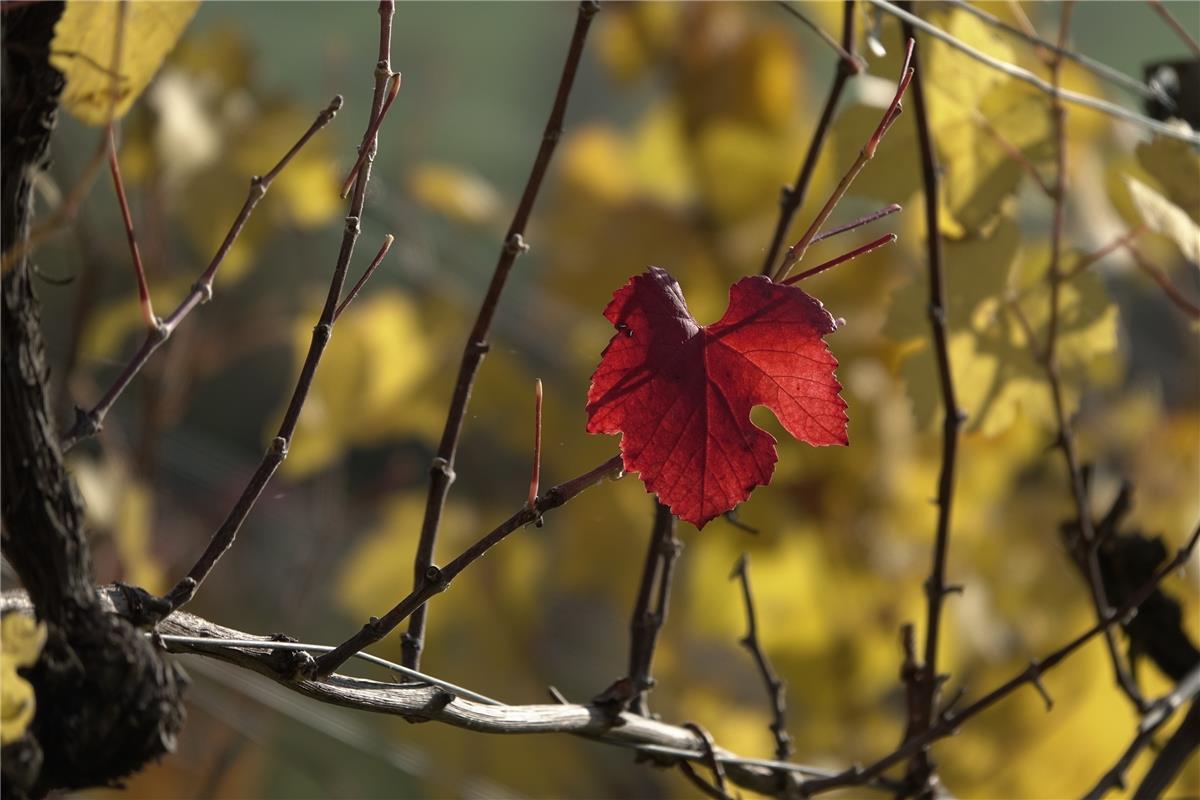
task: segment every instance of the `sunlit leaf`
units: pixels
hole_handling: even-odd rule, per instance
[[[1200,226],[1186,212],[1152,189],[1132,177],[1127,177],[1126,181],[1133,201],[1144,222],[1149,228],[1171,240],[1192,264],[1200,266]]]

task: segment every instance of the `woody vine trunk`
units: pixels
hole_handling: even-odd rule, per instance
[[[57,427],[51,414],[47,388],[49,373],[41,330],[41,308],[33,289],[31,259],[26,252],[2,277],[2,354],[0,358],[2,434],[2,551],[29,593],[38,618],[47,625],[48,638],[38,662],[27,672],[38,703],[35,717],[24,737],[4,748],[2,772],[5,797],[40,797],[55,789],[112,784],[170,750],[183,720],[182,693],[186,676],[128,622],[102,610],[94,589],[80,498],[64,465]],[[64,4],[52,1],[6,8],[3,13],[2,154],[0,161],[2,247],[5,252],[27,240],[33,212],[32,180],[47,161],[63,78],[48,62],[49,43]]]

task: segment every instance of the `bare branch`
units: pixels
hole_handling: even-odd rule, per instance
[[[193,309],[211,299],[213,279],[219,266],[240,234],[251,213],[265,195],[273,180],[311,138],[333,119],[342,104],[342,96],[337,96],[318,116],[310,127],[270,171],[264,175],[251,178],[249,194],[224,240],[206,269],[177,307],[156,326],[149,329],[143,342],[99,401],[89,411],[77,410],[74,425],[63,439],[62,448],[65,452],[82,440],[95,435],[102,429],[104,418],[125,389],[153,354],[171,335],[175,329]]]
[[[645,560],[637,598],[630,623],[630,636],[631,642],[628,677],[635,693],[629,709],[644,716],[649,714],[647,696],[655,683],[651,675],[651,668],[658,637],[667,617],[674,564],[683,546],[675,536],[676,520],[670,509],[656,499],[654,521]]]
[[[1152,85],[1144,83],[1092,58],[1063,47],[1037,36],[1035,32],[1025,30],[1001,20],[985,10],[962,0],[947,0],[955,7],[980,19],[995,28],[1002,30],[1061,58],[1074,62],[1097,77],[1129,91],[1141,97],[1153,99],[1170,107],[1174,106],[1173,100],[1160,89]]]
[[[1161,0],[1146,0],[1150,6],[1172,29],[1195,57],[1200,57],[1200,42],[1178,21]],[[1172,104],[1168,103],[1168,108]]]
[[[1052,120],[1057,159],[1054,184],[1050,263],[1045,276],[1049,291],[1049,314],[1044,355],[1042,362],[1051,396],[1057,428],[1056,444],[1062,452],[1079,525],[1082,551],[1079,558],[1097,617],[1102,619],[1110,608],[1101,576],[1097,544],[1088,501],[1088,492],[1076,452],[1073,431],[1066,413],[1063,389],[1058,367],[1057,352],[1061,291],[1065,273],[1063,265],[1066,196],[1068,185],[1068,145],[1066,131],[1066,111],[1060,91],[1062,60],[1061,55],[1051,55],[1047,61],[1052,87],[1056,90],[1051,96]],[[1104,629],[1105,640],[1117,683],[1139,711],[1144,711],[1145,703],[1134,679],[1120,653],[1114,630]],[[1059,31],[1059,50],[1064,50],[1074,3],[1065,1],[1062,6]]]
[[[755,662],[768,694],[772,716],[772,721],[769,727],[776,742],[776,759],[783,760],[789,758],[794,750],[787,728],[786,717],[786,687],[767,659],[758,637],[756,613],[749,574],[748,556],[743,552],[730,577],[739,579],[747,620],[747,632],[739,641],[750,653]]]
[[[550,489],[531,506],[525,506],[461,553],[444,568],[431,565],[418,586],[381,618],[372,617],[360,630],[332,651],[317,659],[314,669],[317,676],[328,676],[356,652],[380,640],[423,606],[433,596],[447,589],[456,576],[511,533],[541,519],[545,512],[563,505],[584,490],[612,475],[622,473],[622,461],[619,455],[613,457],[585,473]]]
[[[260,463],[224,522],[213,534],[207,547],[186,576],[164,598],[167,614],[189,602],[224,553],[233,543],[239,530],[271,478],[286,457],[303,406],[313,382],[319,362],[330,339],[347,272],[360,231],[360,224],[376,144],[374,136],[369,136],[362,146],[371,152],[359,172],[345,225],[341,244],[324,305],[314,329],[310,345],[290,400],[279,427]],[[381,0],[379,7],[380,22],[379,51],[374,94],[367,126],[369,132],[382,107],[386,85],[390,75],[390,52],[394,0]],[[151,609],[156,616],[160,609]]]
[[[901,747],[866,767],[853,767],[832,778],[804,780],[797,789],[803,796],[810,796],[848,786],[856,786],[880,776],[891,767],[915,755],[937,740],[953,734],[969,719],[994,705],[1022,686],[1040,681],[1041,676],[1056,666],[1098,635],[1119,622],[1145,602],[1163,580],[1188,561],[1200,540],[1200,526],[1198,526],[1185,545],[1144,584],[1120,607],[1104,615],[1091,627],[1042,659],[1030,663],[1026,668],[960,711],[943,710],[929,728],[919,736],[907,739]]]
[[[861,61],[855,57],[843,58],[839,60],[832,85],[800,169],[796,182],[792,186],[783,188],[780,200],[780,215],[759,273],[769,276],[772,272],[793,218],[803,201],[812,178],[818,158],[832,122],[833,116],[848,79],[864,70]],[[855,5],[853,0],[843,0],[843,27],[840,51],[850,55],[853,47]]]
[[[792,774],[814,778],[833,778],[837,772],[807,765],[738,756],[714,744],[709,752],[703,737],[687,727],[673,725],[630,713],[620,713],[615,719],[606,711],[590,706],[560,702],[543,705],[508,705],[447,682],[368,655],[368,659],[389,670],[412,676],[417,682],[397,683],[336,674],[316,680],[304,678],[301,667],[312,660],[305,651],[332,648],[289,641],[279,636],[261,636],[218,625],[182,610],[162,621],[157,628],[169,652],[212,658],[262,675],[292,691],[318,701],[361,711],[400,716],[413,721],[435,721],[476,732],[497,734],[568,733],[652,755],[657,763],[670,764],[685,760],[705,764],[716,760],[730,783],[764,794],[775,794],[782,775]],[[119,587],[109,586],[98,589],[101,607],[109,613],[125,617],[137,616],[137,610],[129,606],[129,595]],[[0,610],[34,613],[24,592],[8,592],[0,600]],[[863,783],[869,788],[894,792],[895,783],[882,780]]]
[[[493,319],[510,272],[517,256],[529,249],[523,235],[553,153],[562,133],[565,114],[590,24],[599,7],[596,0],[582,0],[579,5],[574,29],[551,112],[546,124],[537,154],[520,201],[506,234],[492,278],[465,347],[441,440],[430,471],[431,478],[426,507],[414,565],[414,587],[421,587],[432,564],[442,511],[454,477],[454,467],[458,444],[475,379],[484,356],[489,348],[488,339]],[[422,606],[413,616],[404,640],[404,663],[411,667],[418,667],[423,647],[427,610]]]

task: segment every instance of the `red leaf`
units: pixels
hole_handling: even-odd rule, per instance
[[[777,456],[773,437],[749,421],[751,407],[766,404],[792,436],[813,445],[848,444],[846,407],[833,371],[838,363],[821,338],[837,326],[821,303],[796,287],[777,284],[764,277],[747,277],[731,286],[729,307],[720,322],[702,327],[689,313],[679,284],[664,270],[653,266],[617,291],[604,313],[618,330],[606,348],[589,387],[587,432],[622,435],[621,450],[625,469],[640,473],[646,487],[681,518],[701,527],[747,498],[755,487],[770,482]]]

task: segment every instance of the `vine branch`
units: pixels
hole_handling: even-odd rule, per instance
[[[562,134],[564,118],[588,31],[599,6],[597,0],[582,0],[579,5],[575,25],[552,108],[526,185],[505,237],[492,278],[465,346],[440,443],[430,470],[430,484],[422,527],[414,561],[414,587],[421,587],[432,564],[441,517],[450,487],[454,480],[454,464],[464,421],[476,376],[489,346],[488,340],[492,322],[502,293],[516,258],[528,249],[523,234],[555,148]],[[423,605],[413,615],[403,642],[403,664],[415,668],[419,665],[424,643],[427,611]]]

